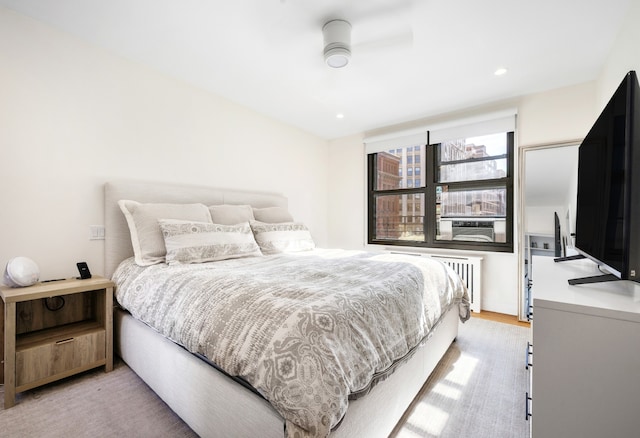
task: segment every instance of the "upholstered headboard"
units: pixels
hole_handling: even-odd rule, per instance
[[[288,207],[288,201],[286,197],[276,194],[260,192],[250,192],[200,186],[132,181],[116,181],[105,183],[105,277],[110,278],[120,262],[129,257],[133,256],[130,234],[126,220],[118,204],[118,200],[132,200],[144,203],[202,203],[208,206],[224,204],[247,204],[257,208],[276,206],[281,207]]]

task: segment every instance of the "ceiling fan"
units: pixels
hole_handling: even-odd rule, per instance
[[[333,68],[341,68],[347,65],[351,57],[351,34],[352,26],[347,20],[334,19],[325,23],[322,29],[324,41],[324,58],[327,65]]]
[[[352,46],[351,41],[352,27],[351,23],[342,19],[333,19],[328,21],[324,24],[322,29],[324,44],[324,48],[323,52],[325,61],[328,66],[334,68],[344,68],[350,61],[352,53]],[[356,52],[363,53],[366,51],[377,52],[388,49],[396,49],[402,47],[411,47],[413,42],[413,32],[410,30],[405,32],[386,36],[382,38],[378,39],[363,41],[355,46]]]

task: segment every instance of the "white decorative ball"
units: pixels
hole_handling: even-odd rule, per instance
[[[23,287],[32,285],[39,281],[40,273],[39,267],[32,259],[20,256],[21,257],[15,257],[9,260],[5,268],[4,279],[5,284],[11,287]]]

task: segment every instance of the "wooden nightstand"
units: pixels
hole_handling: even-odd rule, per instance
[[[0,331],[4,331],[4,342],[0,347],[4,361],[0,369],[0,379],[4,380],[5,409],[15,405],[15,394],[81,372],[104,365],[106,373],[113,369],[113,282],[104,278],[95,276],[90,279],[73,279],[39,283],[30,287],[18,288],[0,287],[0,316],[4,321],[0,326]]]

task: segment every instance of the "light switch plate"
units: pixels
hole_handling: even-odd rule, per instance
[[[105,238],[105,227],[102,225],[90,225],[89,227],[90,231],[89,236],[89,240],[104,240]]]

